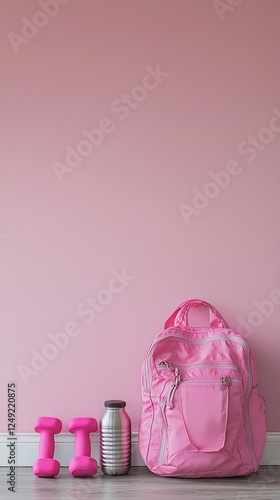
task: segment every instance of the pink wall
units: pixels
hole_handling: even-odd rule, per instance
[[[77,415],[101,416],[105,398],[125,398],[136,431],[141,407],[140,367],[147,348],[171,311],[183,300],[195,296],[211,301],[235,328],[241,328],[257,358],[261,388],[266,396],[268,431],[280,431],[280,413],[278,395],[280,336],[279,230],[280,76],[280,2],[276,0],[225,0],[219,3],[209,0],[12,0],[1,0],[2,130],[0,247],[1,275],[0,432],[6,432],[7,409],[6,396],[8,382],[17,381],[17,432],[31,432],[36,415],[58,415],[64,422]]]

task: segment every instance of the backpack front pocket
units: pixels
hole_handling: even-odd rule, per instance
[[[212,378],[193,378],[174,381],[166,392],[161,403],[162,422],[163,430],[158,465],[172,461],[172,457],[180,453],[218,453],[232,456],[232,447],[236,446],[239,429],[239,423],[242,416],[242,409],[241,400],[243,392],[243,385],[240,379],[227,376]],[[239,452],[235,449],[234,460],[239,461]]]
[[[194,380],[192,381],[185,381],[180,384],[179,391],[179,396],[181,407],[181,412],[189,442],[194,451],[212,452],[216,452],[224,448],[228,417],[228,407],[229,393],[228,386],[221,388],[221,382],[210,380]]]

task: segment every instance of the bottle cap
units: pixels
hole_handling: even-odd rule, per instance
[[[107,400],[106,402],[105,400],[104,406],[107,408],[124,408],[126,406],[126,402],[122,400]]]

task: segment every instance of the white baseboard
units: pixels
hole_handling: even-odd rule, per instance
[[[38,452],[40,435],[36,433],[20,433],[16,435],[16,465],[20,467],[31,466],[38,457]],[[68,466],[70,459],[74,457],[74,443],[75,439],[73,434],[67,433],[62,433],[55,436],[55,458],[60,462],[61,466]],[[0,466],[8,466],[9,451],[8,444],[11,443],[13,438],[8,439],[8,434],[4,433],[0,433]],[[144,465],[138,449],[138,433],[132,433],[132,466],[142,466]],[[100,436],[98,432],[91,435],[91,456],[99,462],[99,448]]]
[[[266,438],[266,443],[264,451],[261,462],[261,465],[280,465],[280,432],[268,432]]]
[[[16,435],[16,465],[20,467],[28,467],[32,466],[34,461],[38,458],[38,448],[40,436],[35,433],[22,433]],[[74,455],[74,436],[69,433],[61,433],[55,437],[55,458],[60,462],[61,466],[68,466],[70,460]],[[265,450],[262,458],[261,465],[280,465],[280,432],[271,432],[267,434]],[[7,445],[13,441],[8,439],[8,434],[4,433],[0,433],[0,466],[5,467],[9,466],[8,461],[10,454],[10,449]],[[138,432],[132,433],[132,466],[145,466],[139,452],[138,445]],[[99,434],[97,433],[91,435],[92,452],[91,456],[95,458],[99,464]]]

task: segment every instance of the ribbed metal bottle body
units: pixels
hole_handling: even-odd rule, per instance
[[[127,474],[131,467],[131,422],[129,417],[124,408],[107,408],[100,422],[100,459],[102,472],[109,475],[120,475]]]

